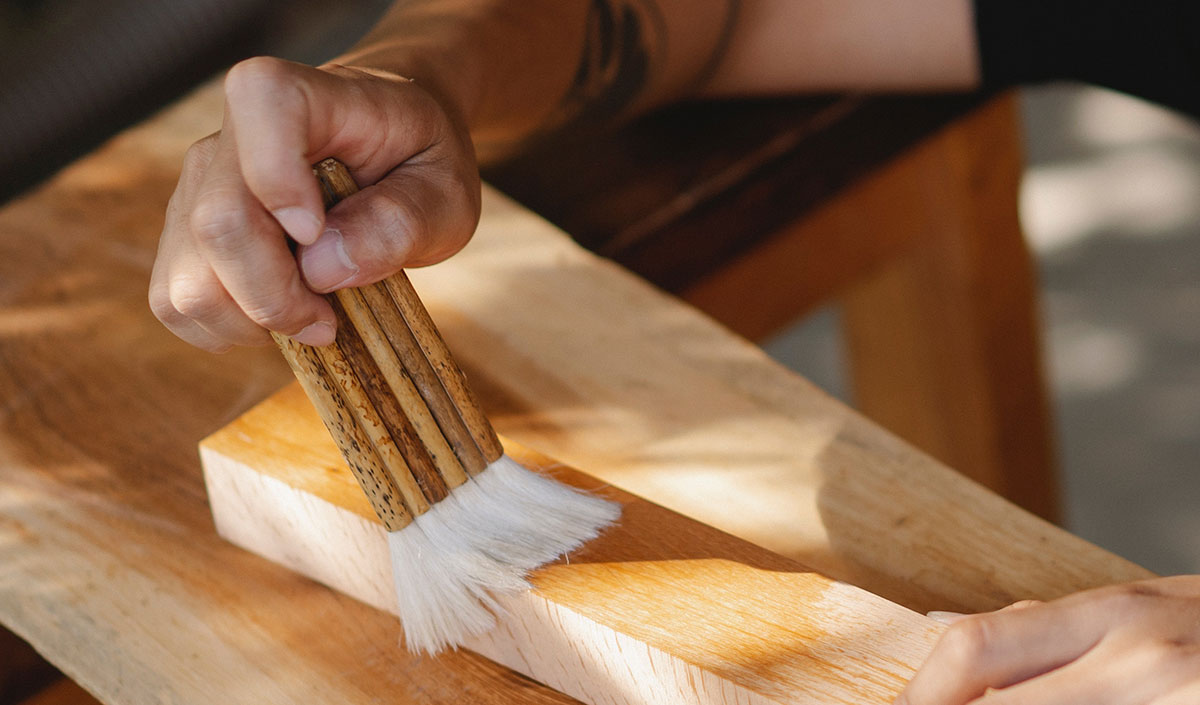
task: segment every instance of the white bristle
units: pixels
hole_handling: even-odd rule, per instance
[[[615,503],[577,490],[525,468],[504,455],[403,529],[388,535],[400,615],[409,651],[434,653],[458,646],[465,638],[491,630],[501,609],[492,595],[528,590],[527,573],[577,548],[619,517],[620,507]]]

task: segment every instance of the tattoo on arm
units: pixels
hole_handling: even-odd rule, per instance
[[[646,88],[658,78],[666,58],[667,38],[666,22],[655,0],[591,0],[587,16],[581,59],[572,83],[562,101],[541,132],[590,130],[609,124],[626,112],[641,98]],[[712,52],[684,92],[688,92],[706,82],[717,69],[729,43],[737,17],[740,0],[726,0],[725,16],[720,35]]]
[[[666,60],[667,40],[666,20],[656,0],[589,0],[580,61],[568,90],[556,108],[542,121],[541,126],[515,143],[497,146],[485,161],[501,161],[515,149],[543,148],[561,138],[589,134],[611,125],[629,112],[644,96],[646,89],[662,77]],[[708,56],[692,78],[681,88],[674,89],[681,95],[691,94],[709,80],[719,67],[728,47],[739,14],[740,0],[724,0],[724,16],[719,35]]]
[[[591,0],[587,16],[581,59],[572,83],[557,111],[547,123],[549,130],[589,128],[605,124],[627,110],[639,97],[651,79],[664,52],[666,36],[659,10],[652,0]]]
[[[689,87],[689,93],[703,87],[717,72],[728,50],[740,12],[741,0],[725,0],[725,15],[719,36],[713,50],[703,66],[692,81]]]

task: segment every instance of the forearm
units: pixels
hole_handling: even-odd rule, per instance
[[[732,22],[734,0],[420,0],[396,4],[370,34],[338,62],[388,70],[412,78],[436,95],[467,124],[477,145],[486,152],[544,131],[579,122],[605,122],[676,98],[694,88],[721,49],[727,23]]]
[[[403,268],[436,263],[454,254],[467,243],[480,217],[479,162],[543,131],[608,121],[680,95],[699,82],[719,51],[732,0],[414,0],[397,5],[359,45],[330,65],[316,68],[262,56],[238,62],[224,81],[226,104],[222,130],[192,146],[168,212],[148,294],[154,313],[180,338],[211,351],[268,341],[267,329],[310,345],[329,345],[334,339],[337,318],[328,301],[316,294],[377,282]],[[311,164],[331,156],[345,163],[363,189],[326,213]]]
[[[974,88],[980,80],[971,0],[923,0],[919,2],[880,2],[876,0],[742,0],[738,21],[726,53],[704,91],[708,95],[769,94],[809,92],[959,90]]]

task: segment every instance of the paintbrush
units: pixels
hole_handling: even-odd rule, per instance
[[[459,645],[466,637],[491,630],[502,611],[497,595],[529,589],[528,572],[569,552],[594,537],[619,516],[619,506],[526,469],[504,455],[499,440],[406,275],[402,272],[373,285],[341,290],[327,297],[337,316],[337,338],[331,346],[311,347],[279,334],[272,334],[387,530],[400,617],[408,650],[432,653]],[[349,172],[337,160],[327,159],[314,168],[329,208],[359,190]]]

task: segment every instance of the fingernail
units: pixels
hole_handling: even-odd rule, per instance
[[[303,249],[300,260],[301,271],[310,288],[318,292],[327,292],[341,287],[357,274],[359,270],[347,253],[342,235],[338,230],[327,229],[314,244]]]
[[[321,321],[309,325],[296,334],[292,336],[292,339],[303,344],[313,346],[325,346],[333,343],[335,336],[335,329],[333,325],[327,322]]]
[[[286,207],[271,212],[274,217],[288,234],[296,241],[307,245],[312,244],[321,234],[321,221],[307,210],[297,207]]]
[[[948,625],[967,617],[968,615],[961,613],[946,611],[931,611],[926,616],[940,623]]]

